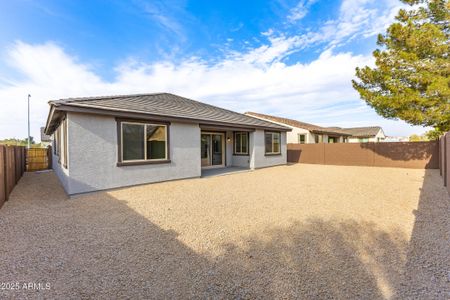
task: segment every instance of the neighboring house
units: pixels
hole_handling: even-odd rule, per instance
[[[409,142],[409,137],[401,136],[386,136],[384,140],[382,141],[385,142]]]
[[[51,137],[51,136],[45,134],[45,127],[41,127],[40,130],[40,135],[41,145],[46,148],[46,147],[50,146],[52,142]]]
[[[287,126],[293,130],[287,133],[287,142],[290,143],[300,144],[321,143],[345,143],[350,134],[341,130],[332,128],[323,127],[291,119],[252,112],[246,112],[245,114],[262,120],[269,121],[276,124]]]
[[[68,194],[74,194],[146,183],[201,176],[203,169],[237,166],[253,169],[286,164],[287,160],[286,133],[290,128],[168,93],[148,94],[82,98],[71,98],[49,102],[50,108],[45,130],[46,135],[54,135],[53,167]]]
[[[382,128],[378,126],[373,126],[369,127],[365,127],[345,128],[338,128],[341,130],[351,135],[348,139],[349,144],[350,143],[354,143],[377,142],[383,142],[386,137]]]

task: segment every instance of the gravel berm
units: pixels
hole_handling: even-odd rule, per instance
[[[408,169],[307,165],[296,164],[218,177],[192,179],[145,185],[77,196],[68,199],[53,172],[27,173],[15,188],[9,200],[0,210],[0,298],[35,299],[168,299],[172,298],[245,299],[272,298],[281,299],[450,299],[450,200],[437,170],[416,170]]]

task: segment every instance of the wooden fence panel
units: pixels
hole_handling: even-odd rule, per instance
[[[449,193],[450,193],[450,178],[449,174],[450,166],[450,132],[447,132],[444,136],[444,150],[443,154],[444,160],[444,168],[443,172],[444,176],[444,186],[446,186]]]
[[[1,145],[0,146],[0,209],[3,205],[3,204],[7,199],[6,179],[5,168],[5,146]]]
[[[27,150],[27,171],[36,171],[49,169],[49,154],[48,156],[49,150],[46,148],[31,148]]]
[[[0,145],[0,208],[3,204],[3,203],[9,199],[9,196],[12,191],[14,187],[20,179],[24,172],[25,168],[25,148],[21,146],[10,146]]]
[[[443,156],[444,150],[444,136],[442,136],[439,140],[439,175],[443,176],[444,166],[444,154]]]
[[[336,165],[369,166],[411,168],[426,169],[439,169],[439,144],[434,141],[432,142],[415,142],[393,143],[360,143],[308,144],[288,144],[288,162],[301,163]]]
[[[13,189],[16,183],[15,170],[15,162],[14,147],[10,146],[8,146],[4,149],[6,149],[5,153],[6,161],[6,171],[5,169],[6,177],[6,181],[7,195],[6,199],[8,200],[9,196]]]
[[[22,165],[21,156],[21,152],[20,154],[21,148],[19,147],[14,147],[14,156],[15,162],[14,166],[15,168],[15,183],[17,184],[22,175],[21,172],[21,163]]]
[[[26,149],[25,147],[21,147],[22,164],[21,165],[21,175],[23,176],[24,172],[25,174],[26,168]]]

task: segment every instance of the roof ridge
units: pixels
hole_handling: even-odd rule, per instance
[[[263,119],[270,120],[273,122],[277,122],[289,126],[303,128],[313,132],[315,131],[320,132],[345,135],[350,135],[341,128],[335,127],[326,127],[293,119],[258,113],[252,112],[246,112],[246,114],[253,115],[254,117],[258,117]]]
[[[245,112],[245,114],[253,114],[262,116],[275,118],[288,120],[296,122],[301,123],[308,125],[314,126],[316,127],[325,129],[327,127],[324,127],[310,123],[305,122],[292,119],[284,117],[280,117],[272,115],[263,114],[254,112]]]
[[[151,114],[184,119],[201,120],[205,122],[212,122],[237,124],[267,128],[275,128],[281,130],[290,130],[290,128],[281,124],[275,124],[267,120],[260,119],[235,111],[167,92],[160,93],[147,93],[123,95],[99,96],[59,99],[61,100],[49,101],[50,106],[62,111],[69,107],[81,107],[85,109],[89,109],[108,110],[112,111]],[[49,132],[54,129],[46,127]]]
[[[97,96],[79,97],[75,97],[63,98],[55,100],[50,100],[49,103],[59,103],[78,102],[86,101],[110,99],[126,97],[131,97],[150,96],[168,94],[175,95],[170,93],[164,92],[156,92],[154,93],[147,93],[125,94],[121,94],[105,96]]]
[[[225,111],[235,114],[238,114],[243,116],[248,117],[247,115],[231,110],[193,99],[182,96],[169,92],[159,92],[155,93],[151,93],[129,94],[125,94],[106,96],[98,96],[84,97],[68,98],[52,101],[53,103],[58,100],[58,103],[65,103],[80,102],[98,100],[105,100],[117,98],[128,97],[138,97],[147,96],[166,95],[170,95],[176,97],[194,102],[199,104],[204,105]]]
[[[352,127],[345,127],[341,129],[354,129],[369,128],[383,128],[380,126],[375,125],[373,126],[368,126]]]
[[[211,107],[225,111],[226,111],[230,112],[234,114],[238,114],[246,117],[250,117],[244,114],[246,113],[241,113],[228,109],[217,106],[211,104],[196,100],[182,96],[177,95],[172,93],[162,93],[165,94],[169,94],[178,97],[188,100],[198,103],[202,105],[206,105],[210,107]]]

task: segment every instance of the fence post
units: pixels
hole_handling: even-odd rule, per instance
[[[444,136],[440,136],[438,142],[439,140],[439,175],[443,176],[442,175],[442,168],[443,166],[442,161],[442,157],[443,153],[442,153],[444,149],[443,148],[444,144],[443,143],[444,139],[443,141]]]
[[[449,135],[448,131],[443,137],[443,150],[444,150],[442,155],[443,165],[443,170],[444,186],[448,187],[447,186],[448,178],[448,170],[447,168],[449,157],[448,151],[450,151],[450,149],[448,149],[447,144],[449,139],[448,135]]]
[[[4,178],[0,178],[0,184],[3,188],[2,192],[1,190],[2,195],[0,195],[1,202],[0,203],[0,207],[2,206],[5,201],[7,201],[8,195],[7,189],[6,172],[6,155],[5,146],[1,145],[0,146],[0,169],[1,167],[0,173],[2,173],[3,177]]]
[[[15,184],[17,184],[20,178],[20,163],[19,150],[19,146],[14,146],[13,149],[14,157],[14,161],[15,179]]]
[[[22,147],[21,151],[22,159],[22,177],[25,172],[26,168],[26,160],[25,151],[25,147]]]

